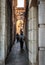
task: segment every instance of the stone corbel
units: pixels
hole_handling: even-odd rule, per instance
[[[35,7],[38,5],[38,1],[36,0],[32,0],[30,4],[30,9],[32,6]]]

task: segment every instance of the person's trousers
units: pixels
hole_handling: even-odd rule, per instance
[[[23,48],[23,42],[20,42],[20,47],[22,51]]]

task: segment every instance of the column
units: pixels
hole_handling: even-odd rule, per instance
[[[38,21],[39,27],[39,36],[38,34],[39,39],[38,37],[39,43],[38,41],[39,45],[39,65],[45,65],[45,0],[40,0],[40,3],[38,7],[38,19],[39,23]]]
[[[0,55],[0,65],[2,65],[3,62],[3,65],[6,63],[4,63],[5,57],[5,0],[1,0],[0,4],[1,2],[1,15],[0,28],[0,48],[1,46]]]
[[[33,65],[37,64],[37,59],[36,61],[37,57],[37,42],[38,44],[37,39],[37,35],[38,31],[37,26],[38,26],[37,21],[37,7],[31,7],[30,10],[30,14],[29,18],[30,16],[30,21],[28,22],[29,24],[29,28],[28,26],[29,30],[28,33],[29,45],[29,60],[31,63]]]
[[[0,15],[1,13],[0,20],[1,18],[0,25],[0,65],[2,64],[3,65],[5,64],[5,60],[7,56],[7,52],[8,54],[10,50],[10,25],[11,19],[10,21],[11,17],[10,19],[11,12],[9,11],[11,11],[10,6],[6,0],[0,0],[1,2],[0,1],[1,9],[0,13],[1,11]]]
[[[1,0],[0,1],[0,60],[1,58]]]

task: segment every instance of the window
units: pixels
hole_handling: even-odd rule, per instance
[[[17,7],[21,8],[22,7],[23,9],[24,5],[24,0],[17,0]]]

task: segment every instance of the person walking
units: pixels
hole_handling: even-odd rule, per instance
[[[17,44],[19,41],[19,34],[18,33],[16,34]]]
[[[22,29],[20,32],[20,44],[21,52],[23,49],[24,39],[24,35]]]

